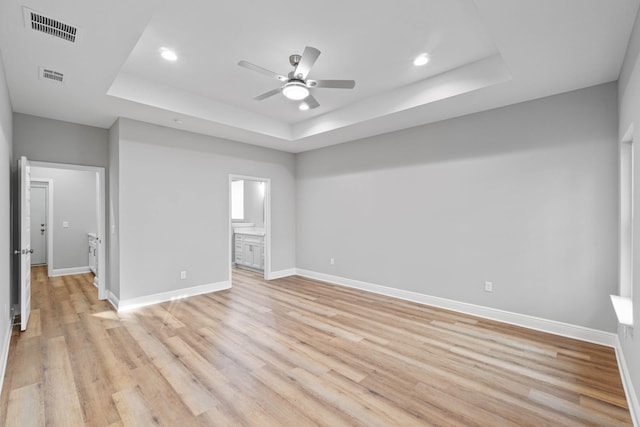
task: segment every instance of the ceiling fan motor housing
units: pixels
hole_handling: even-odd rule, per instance
[[[292,67],[297,67],[301,59],[301,55],[295,54],[291,55],[290,54],[289,61]]]

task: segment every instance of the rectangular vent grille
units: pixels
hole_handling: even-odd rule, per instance
[[[62,73],[48,69],[42,69],[42,78],[60,82],[62,83],[64,79],[64,75]]]
[[[75,42],[77,30],[77,28],[38,14],[31,11],[31,28],[63,39],[71,42]]]
[[[33,10],[24,7],[24,13],[25,23],[27,27],[37,31],[45,33],[73,43],[77,42],[78,32],[78,28],[55,19],[46,16]]]

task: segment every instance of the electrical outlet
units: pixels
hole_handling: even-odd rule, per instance
[[[485,292],[493,292],[493,283],[488,281],[486,281],[484,285],[484,288]]]
[[[335,264],[335,262],[334,258],[330,258],[330,264],[333,265]]]
[[[187,271],[185,270],[184,270],[180,272],[180,277],[181,281],[182,279],[186,279],[187,275]]]

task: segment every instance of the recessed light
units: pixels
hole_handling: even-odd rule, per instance
[[[165,60],[172,61],[176,61],[178,58],[175,52],[169,49],[165,48],[161,48],[161,55]]]
[[[304,102],[299,105],[299,109],[302,111],[306,111],[310,109],[309,105],[306,103]]]
[[[425,53],[423,53],[419,55],[414,59],[413,64],[416,66],[422,66],[428,63],[430,58],[429,59],[429,55]]]

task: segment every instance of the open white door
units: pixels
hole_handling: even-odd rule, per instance
[[[31,254],[33,251],[30,245],[30,195],[31,191],[30,186],[30,167],[27,158],[23,156],[20,159],[18,164],[20,176],[19,184],[20,196],[20,237],[21,247],[19,251],[21,259],[20,264],[20,295],[21,317],[21,331],[26,330],[31,310]]]
[[[105,187],[104,182],[105,178],[103,169],[96,171],[96,210],[97,216],[96,220],[97,228],[97,242],[98,248],[95,277],[95,283],[98,288],[98,298],[101,300],[107,299],[106,282],[106,267],[105,258],[106,253],[104,241],[105,229],[104,230],[106,222],[104,217],[105,207]]]

